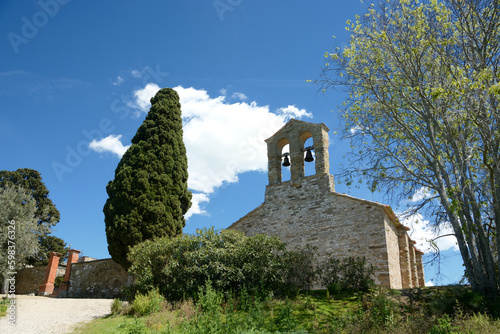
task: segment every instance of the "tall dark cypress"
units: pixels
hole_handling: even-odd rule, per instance
[[[132,145],[123,156],[115,171],[115,179],[109,182],[106,189],[109,197],[104,206],[105,222],[109,253],[116,262],[126,269],[130,266],[127,256],[129,248],[143,241],[157,237],[173,237],[181,234],[185,223],[184,215],[191,206],[191,193],[187,187],[188,172],[186,151],[183,141],[183,134],[181,114],[181,107],[177,92],[169,88],[163,88],[151,100],[151,108],[143,123],[132,140]]]

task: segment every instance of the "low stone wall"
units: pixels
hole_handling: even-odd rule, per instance
[[[47,268],[47,266],[39,266],[37,267],[21,269],[17,271],[16,280],[16,294],[32,294],[30,293],[38,294],[39,288],[43,283]],[[58,267],[56,276],[64,276],[65,271],[65,267]]]
[[[127,284],[128,274],[123,268],[111,259],[103,259],[94,261],[73,263],[72,265],[68,291],[62,296],[60,292],[60,297],[81,298],[116,298],[120,297],[123,286]]]

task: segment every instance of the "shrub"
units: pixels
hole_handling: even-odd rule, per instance
[[[54,287],[59,287],[60,285],[64,280],[64,276],[57,276],[54,281]]]
[[[10,303],[9,299],[5,297],[4,296],[1,300],[0,298],[0,317],[5,316],[7,311],[8,306]]]
[[[132,311],[135,315],[139,316],[143,316],[160,311],[164,302],[164,297],[159,293],[158,289],[150,290],[146,295],[138,294],[132,304]]]
[[[158,287],[161,293],[170,300],[179,300],[189,298],[195,298],[199,290],[209,279],[215,291],[232,291],[236,293],[245,288],[250,293],[266,293],[285,289],[290,269],[287,253],[285,246],[278,238],[261,235],[246,237],[237,231],[225,230],[219,233],[212,228],[200,230],[194,235],[184,235],[173,239],[167,238],[162,238],[144,242],[130,249],[130,258],[131,266],[129,272],[136,277],[136,289],[142,293]]]
[[[341,260],[335,257],[330,257],[323,267],[320,275],[323,284],[327,287],[330,292],[334,294],[338,293],[342,290],[355,291],[366,291],[374,286],[374,280],[370,277],[374,274],[375,268],[373,265],[367,265],[365,257],[348,257]]]
[[[121,300],[116,298],[116,299],[113,300],[111,304],[111,312],[112,314],[116,314],[120,312],[122,309],[122,302]]]
[[[287,260],[289,268],[289,270],[286,288],[288,293],[293,296],[297,295],[300,290],[306,290],[311,289],[318,276],[318,273],[315,267],[315,259],[318,247],[311,246],[307,244],[305,248],[289,251]]]

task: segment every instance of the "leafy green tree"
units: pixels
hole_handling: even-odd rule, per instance
[[[55,251],[64,254],[64,250],[65,244],[63,240],[53,236],[49,236],[52,227],[58,223],[61,215],[49,197],[49,192],[42,180],[40,173],[32,169],[24,168],[13,171],[4,170],[0,172],[0,188],[4,189],[9,186],[20,187],[30,196],[34,199],[36,210],[33,214],[38,218],[37,223],[45,232],[37,236],[38,240],[39,252],[32,256],[26,259],[25,264],[34,265],[46,265],[48,262],[48,255],[51,251]]]
[[[328,61],[320,80],[324,89],[343,84],[349,93],[343,112],[345,120],[345,137],[350,138],[354,147],[349,167],[344,174],[350,183],[354,176],[364,175],[372,189],[385,189],[390,196],[400,191],[401,198],[410,199],[418,190],[425,194],[409,213],[421,208],[427,208],[434,218],[436,226],[451,225],[465,265],[466,276],[475,290],[494,296],[499,294],[500,286],[499,269],[500,234],[497,229],[500,221],[500,117],[499,108],[500,86],[500,8],[498,0],[446,0],[442,1],[391,0],[382,2],[378,7],[372,5],[365,14],[346,24],[351,36],[347,47],[324,54]]]
[[[13,171],[8,171],[6,170],[0,171],[0,188],[4,188],[10,185],[18,186],[22,188],[32,196],[36,203],[36,210],[35,214],[38,218],[38,224],[48,227],[52,227],[58,223],[60,219],[60,214],[50,198],[49,197],[49,192],[42,180],[42,178],[39,172],[32,169],[24,168]]]
[[[47,234],[50,230],[48,226],[44,224],[38,224],[40,217],[36,215],[39,211],[35,200],[29,191],[27,193],[22,187],[8,185],[0,189],[0,275],[5,277],[5,273],[9,271],[14,271],[25,265],[28,257],[35,255],[39,249],[38,238]]]
[[[50,257],[50,252],[57,252],[62,255],[59,261],[65,261],[67,258],[69,247],[66,246],[66,242],[62,239],[55,236],[49,235],[44,236],[40,236],[38,239],[39,246],[39,250],[36,254],[32,256],[27,259],[26,263],[33,266],[43,266],[48,264]]]
[[[109,196],[104,208],[106,231],[109,252],[113,259],[123,267],[128,268],[130,264],[126,256],[130,247],[143,241],[157,237],[173,237],[181,234],[185,223],[184,215],[191,205],[191,194],[186,187],[188,178],[186,150],[183,141],[181,111],[178,94],[171,88],[163,88],[151,100],[151,108],[145,120],[132,140],[132,144],[122,158],[115,171],[115,179],[109,182],[106,189]]]

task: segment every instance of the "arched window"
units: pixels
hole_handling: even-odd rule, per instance
[[[283,138],[278,143],[278,152],[280,152],[281,156],[281,182],[288,181],[292,178],[291,177],[290,165],[286,166],[283,166],[284,162],[287,161],[290,163],[290,147],[289,142],[287,139]]]
[[[309,151],[311,155],[314,160],[309,162],[305,161],[304,168],[305,166],[304,175],[305,176],[309,176],[314,175],[316,174],[316,170],[315,166],[316,162],[316,158],[314,149],[313,149]],[[304,142],[304,159],[306,159],[307,155],[308,155],[307,150],[307,148],[312,147],[314,147],[313,138],[311,137]]]

